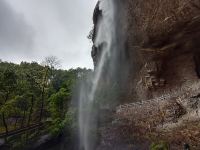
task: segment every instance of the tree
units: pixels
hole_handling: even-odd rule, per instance
[[[1,104],[1,109],[2,121],[5,128],[6,134],[5,140],[7,141],[8,130],[8,126],[6,121],[6,117],[8,113],[9,109],[6,108],[11,105],[5,105],[7,104],[9,99],[12,95],[13,94],[15,89],[16,89],[17,81],[17,76],[13,69],[11,68],[6,68],[6,70],[4,70],[4,71],[1,75],[0,81],[1,89],[0,87],[1,100],[2,106]]]
[[[16,108],[14,104],[13,106],[14,102],[14,99],[7,101],[3,104],[5,105],[2,105],[0,111],[2,118],[3,124],[5,128],[6,133],[5,140],[6,142],[7,140],[7,136],[9,131],[8,129],[9,125],[7,123],[6,118],[8,118],[12,116],[16,113]]]
[[[50,56],[46,57],[44,61],[42,63],[43,66],[47,66],[51,69],[49,70],[53,70],[60,67],[60,60],[55,56]]]
[[[4,132],[8,135],[9,130],[17,129],[21,128],[28,127],[32,124],[38,123],[38,121],[47,120],[52,120],[51,124],[47,124],[52,130],[59,134],[62,132],[65,127],[69,129],[74,118],[75,111],[69,111],[72,110],[77,110],[75,109],[70,109],[72,106],[71,100],[72,98],[72,93],[76,85],[79,80],[84,80],[86,75],[91,72],[91,70],[79,68],[75,69],[65,70],[60,69],[58,70],[54,62],[57,62],[55,58],[51,59],[46,59],[47,64],[43,66],[35,62],[30,63],[26,62],[21,62],[20,65],[6,62],[0,62],[0,119],[0,127],[4,129],[2,132]],[[29,137],[36,136],[38,135],[32,132],[26,131],[22,136],[27,141]],[[47,131],[46,128],[41,130]],[[7,141],[7,136],[5,138]]]
[[[9,98],[10,94],[12,94],[16,88],[17,84],[17,76],[15,72],[12,68],[7,68],[3,73],[1,76],[1,80],[0,83],[1,87],[0,91],[2,98],[3,96],[4,102],[8,102],[7,101]]]
[[[39,122],[43,121],[42,120],[44,110],[45,96],[45,88],[47,87],[48,81],[48,77],[49,69],[50,68],[46,67],[44,69],[44,74],[43,79],[41,83],[41,107],[40,111]]]
[[[42,91],[41,96],[42,94],[41,102],[41,106],[39,120],[40,121],[42,120],[44,108],[45,100],[45,90],[47,87],[47,85],[49,85],[54,76],[54,70],[57,69],[55,68],[60,66],[60,62],[57,57],[53,56],[48,56],[50,57],[46,57],[44,61],[42,63],[44,66],[44,73],[43,80],[41,84],[41,89]]]
[[[49,99],[49,109],[51,114],[53,129],[53,133],[56,134],[60,132],[64,127],[65,116],[67,112],[68,108],[68,104],[70,100],[70,94],[66,89],[62,88],[58,92],[52,95]]]
[[[14,99],[16,99],[16,105],[15,106],[21,111],[19,112],[23,112],[22,113],[21,125],[20,126],[21,128],[24,127],[25,117],[26,119],[26,113],[28,110],[30,106],[29,98],[28,95],[21,95],[23,96],[18,96]]]

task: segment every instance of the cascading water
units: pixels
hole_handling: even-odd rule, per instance
[[[105,72],[105,68],[110,71],[112,72],[114,71],[116,67],[115,65],[117,65],[115,61],[118,61],[116,57],[117,57],[119,52],[119,48],[123,46],[120,45],[122,42],[117,41],[117,35],[116,20],[114,0],[101,0],[100,2],[100,6],[99,6],[102,11],[102,16],[98,23],[97,33],[95,38],[94,45],[97,47],[101,47],[101,55],[93,75],[88,81],[81,85],[80,95],[79,100],[79,119],[80,141],[80,150],[94,150],[95,143],[96,139],[96,134],[98,118],[98,105],[97,107],[95,106],[102,102],[97,102],[96,97],[97,92],[102,80],[102,76]]]

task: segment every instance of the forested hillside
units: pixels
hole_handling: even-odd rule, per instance
[[[57,69],[58,63],[57,59],[54,57],[47,57],[42,65],[35,62],[28,63],[26,62],[21,62],[21,64],[16,64],[5,62],[0,61],[0,117],[1,115],[0,123],[0,138],[3,143],[5,143],[13,148],[17,148],[21,149],[23,147],[28,143],[37,139],[41,136],[46,134],[50,134],[55,137],[61,134],[65,130],[71,131],[72,129],[76,130],[76,126],[73,126],[73,122],[76,121],[77,103],[76,101],[72,101],[72,92],[78,90],[76,86],[87,74],[91,73],[91,70],[83,69],[80,68],[67,70]]]

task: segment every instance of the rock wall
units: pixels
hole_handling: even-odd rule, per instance
[[[124,49],[129,67],[129,75],[127,96],[123,101],[131,101],[141,99],[149,99],[163,94],[163,92],[170,92],[170,90],[176,90],[182,86],[197,81],[200,75],[200,43],[199,39],[200,35],[200,2],[196,0],[152,0],[116,0],[116,5],[117,9],[124,10],[124,15],[119,14],[124,25],[125,41]],[[98,26],[97,20],[102,17],[101,10],[99,10],[99,2],[94,10],[94,28],[93,41],[95,40],[96,30]],[[96,67],[101,54],[101,47],[98,48],[93,45],[92,56]]]
[[[126,92],[122,97],[122,103],[142,101],[145,104],[129,109],[124,109],[118,117],[123,124],[123,128],[118,126],[120,130],[128,131],[124,136],[130,140],[130,134],[134,134],[134,141],[138,137],[140,142],[145,141],[150,143],[154,140],[158,140],[163,139],[172,145],[173,149],[181,149],[184,141],[190,143],[193,149],[199,149],[199,145],[197,141],[200,139],[198,127],[200,119],[199,114],[200,110],[199,105],[199,99],[200,91],[191,89],[199,89],[200,67],[200,0],[116,0],[116,8],[124,11],[121,20],[125,37],[123,37],[125,41],[124,46],[124,51],[128,64],[128,79],[125,84],[127,85]],[[145,103],[145,101],[157,98],[167,94],[171,95],[176,92],[176,96],[164,102],[155,102]],[[98,65],[98,59],[101,54],[101,48],[93,48],[92,55],[95,66]],[[97,5],[94,16],[102,17]],[[94,21],[94,32],[93,40],[95,40],[95,30],[97,26]],[[190,135],[190,131],[195,133],[196,137]],[[167,131],[163,130],[170,129]]]
[[[199,57],[199,41],[200,31],[199,24],[200,26],[199,8],[200,4],[199,1],[175,0],[163,0],[165,1],[155,0],[150,1],[146,0],[129,0],[127,3],[127,14],[128,26],[127,24],[128,47],[132,62],[131,67],[138,66],[137,70],[133,69],[136,75],[132,77],[134,82],[132,89],[134,90],[136,86],[136,92],[139,98],[146,99],[152,98],[156,96],[161,95],[165,92],[179,88],[184,84],[186,86],[188,82],[194,82],[198,80]],[[142,90],[144,94],[140,94]]]

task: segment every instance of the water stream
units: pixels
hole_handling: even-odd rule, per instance
[[[125,90],[125,86],[120,83],[127,83],[124,81],[127,77],[128,73],[128,65],[127,61],[124,47],[125,39],[124,33],[125,18],[123,13],[124,9],[120,0],[101,0],[99,8],[102,10],[102,16],[99,20],[97,26],[97,31],[94,44],[100,51],[100,59],[98,60],[98,64],[95,69],[92,77],[91,77],[81,85],[81,89],[79,95],[79,118],[80,146],[80,150],[94,150],[96,145],[97,140],[99,140],[97,135],[97,131],[99,124],[99,117],[101,113],[98,111],[104,108],[113,107],[118,100],[117,95],[123,90],[120,90],[121,86]]]
[[[98,27],[96,39],[94,43],[96,47],[99,47],[103,43],[103,47],[99,62],[98,63],[97,68],[95,69],[93,77],[86,83],[88,84],[83,84],[80,92],[79,107],[79,117],[80,139],[80,149],[83,150],[93,150],[95,143],[97,123],[97,113],[98,113],[95,109],[95,95],[98,88],[105,65],[111,58],[112,54],[114,50],[113,47],[115,37],[115,26],[114,13],[114,9],[113,0],[102,0],[100,3],[100,9],[102,9],[102,18],[99,22]],[[91,87],[86,87],[89,86]]]

